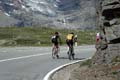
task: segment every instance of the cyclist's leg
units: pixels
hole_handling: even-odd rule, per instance
[[[73,56],[75,54],[74,51],[74,43],[75,42],[71,41],[72,51]]]
[[[69,47],[68,53],[68,57],[70,61],[71,59],[71,55],[72,57],[71,50],[71,45],[69,40],[68,49]]]
[[[73,41],[71,41],[71,48],[70,46],[71,50],[71,56],[73,60],[74,58],[74,52]]]
[[[54,56],[58,58],[59,58],[58,51],[59,53],[59,48],[58,43],[55,43],[55,49]]]
[[[52,54],[53,52],[55,47],[53,43],[52,50]]]
[[[55,58],[56,48],[55,43],[53,43],[52,52],[52,57]]]
[[[70,43],[69,50],[69,58],[71,61],[72,57],[72,47]]]
[[[72,49],[72,45],[70,40],[69,46],[70,54],[72,55],[73,50]]]
[[[58,43],[56,46],[56,57],[59,58],[59,53],[60,49]]]
[[[67,48],[68,46],[67,53],[68,55],[69,53],[69,48],[70,48],[68,44]]]
[[[67,54],[69,54],[70,43],[67,39],[66,42],[66,43],[68,47]]]

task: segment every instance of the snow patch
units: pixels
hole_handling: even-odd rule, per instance
[[[24,10],[26,8],[23,4],[22,7]]]
[[[23,1],[19,0],[20,3],[23,3],[21,2]]]
[[[10,16],[8,13],[4,13],[5,15]]]
[[[60,0],[56,0],[56,2],[62,2]]]
[[[44,2],[40,2],[40,4],[49,4],[45,2]]]
[[[11,3],[5,3],[11,6],[15,5],[12,3]]]

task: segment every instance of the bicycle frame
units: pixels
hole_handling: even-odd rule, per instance
[[[55,57],[59,58],[58,54],[59,50],[59,47],[54,46],[52,50],[52,56],[54,60]]]
[[[74,60],[73,48],[73,46],[69,46],[68,56],[69,60],[73,59]]]

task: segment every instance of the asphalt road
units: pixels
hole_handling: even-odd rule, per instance
[[[86,58],[88,58],[94,55],[95,51],[94,46],[83,46],[75,47],[75,59],[77,60],[72,60],[70,61],[67,57],[67,47],[63,46],[65,47],[60,47],[61,49],[60,55],[60,59],[52,59],[51,54],[51,48],[49,47],[20,47],[4,48],[0,48],[0,80],[43,80],[44,76],[50,71],[55,68],[64,64],[78,60]]]

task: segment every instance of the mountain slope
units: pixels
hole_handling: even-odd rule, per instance
[[[3,13],[1,10],[0,13],[0,25],[1,27],[5,26],[9,26],[17,23],[19,21],[11,17],[6,13]]]
[[[16,25],[19,26],[40,26],[38,25],[47,26],[52,26],[62,28],[72,28],[89,29],[95,29],[95,13],[94,0],[1,0],[0,3],[0,9],[4,12],[8,14],[12,17],[19,20],[20,22]]]

